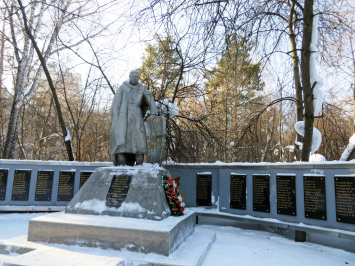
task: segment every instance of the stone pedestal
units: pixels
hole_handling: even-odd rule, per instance
[[[129,167],[131,166],[118,166],[116,167],[108,167],[98,168],[91,176],[67,206],[65,210],[66,213],[83,214],[118,216],[143,219],[158,220],[162,220],[170,215],[170,212],[162,185],[162,178],[163,174],[171,175],[166,169],[158,167],[157,168],[141,166]],[[124,176],[130,176],[131,180],[129,186],[128,192],[125,192],[126,195],[121,195],[121,200],[126,196],[124,200],[117,208],[108,206],[106,199],[115,176],[117,177]]]
[[[162,174],[170,175],[168,171],[157,166],[146,165],[133,167],[127,166],[109,167],[99,168],[94,172],[68,205],[63,213],[50,214],[30,220],[28,235],[28,241],[84,246],[118,250],[125,249],[145,253],[155,253],[168,256],[174,251],[194,232],[196,215],[194,211],[186,211],[183,216],[175,217],[171,216],[162,184]]]

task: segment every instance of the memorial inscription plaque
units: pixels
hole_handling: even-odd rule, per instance
[[[13,185],[12,194],[12,200],[24,201],[28,201],[29,191],[31,176],[31,170],[15,170]]]
[[[90,171],[84,171],[86,172],[81,172],[80,177],[80,184],[79,189],[81,189],[81,188],[89,178],[92,174],[94,172]]]
[[[231,174],[230,189],[230,208],[235,209],[239,209],[246,210],[246,175],[241,175]]]
[[[196,192],[196,202],[198,206],[211,206],[212,204],[211,200],[212,186],[212,176],[209,174],[199,174],[197,175]]]
[[[0,201],[3,200],[5,200],[6,189],[7,185],[8,173],[8,169],[0,169]]]
[[[270,179],[269,175],[253,175],[253,209],[254,211],[265,212],[270,212],[270,198],[269,179]]]
[[[51,201],[53,178],[54,171],[38,171],[37,178],[36,188],[35,197],[35,201]]]
[[[335,187],[336,210],[337,221],[345,223],[355,224],[355,177],[336,176],[334,177]]]
[[[305,217],[308,218],[323,220],[327,220],[326,204],[325,181],[325,176],[303,176],[304,191]]]
[[[74,191],[74,184],[75,176],[75,172],[73,172],[61,171],[59,177],[58,193],[57,200],[60,201],[68,201],[72,200]]]
[[[280,214],[287,215],[296,216],[296,192],[295,181],[296,177],[294,176],[281,175],[277,175],[277,213]]]
[[[106,206],[111,207],[119,208],[126,198],[128,193],[130,184],[132,179],[132,175],[114,175],[106,198]]]

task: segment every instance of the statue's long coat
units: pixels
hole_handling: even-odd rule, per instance
[[[145,154],[147,153],[146,135],[144,123],[143,119],[146,107],[149,107],[151,114],[157,115],[158,113],[154,100],[148,89],[139,82],[138,85],[131,85],[128,80],[123,83],[118,89],[114,97],[112,106],[111,115],[110,143],[111,149],[111,157],[118,153]]]

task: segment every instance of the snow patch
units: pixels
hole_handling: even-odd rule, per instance
[[[354,145],[355,145],[355,134],[353,134],[351,138],[350,136],[349,143],[349,144]]]
[[[141,207],[139,203],[129,203],[123,202],[119,208],[107,208],[111,211],[124,212],[130,213],[134,212],[139,212],[144,213],[148,211],[145,208]]]
[[[309,161],[310,162],[318,162],[327,161],[325,157],[324,156],[320,154],[315,153],[311,155],[310,154]]]
[[[320,146],[322,141],[322,137],[320,132],[318,129],[314,128],[313,129],[313,134],[311,148],[311,153],[313,153],[317,151]],[[297,121],[294,127],[298,134],[299,134],[302,136],[304,136],[305,132],[305,122],[303,121]],[[302,143],[298,142],[295,144],[299,145]],[[303,147],[303,144],[302,145]]]
[[[295,141],[295,144],[299,146],[300,149],[303,149],[303,143],[301,142]]]
[[[349,142],[349,143],[341,156],[340,161],[347,161],[347,160],[351,153],[355,148],[355,134],[354,134],[350,137]]]
[[[156,105],[160,113],[164,115],[169,115],[170,119],[171,118],[175,116],[179,115],[179,110],[178,106],[174,103],[170,102],[169,99],[166,99],[156,102]]]
[[[159,171],[161,171],[166,170],[162,167],[160,167],[158,163],[153,164],[147,163],[143,163],[143,165],[127,166],[113,166],[97,168],[97,171],[103,171],[106,169],[111,169],[121,173],[123,169],[125,174],[135,175],[139,173],[138,172],[139,170],[143,170],[147,173],[156,178],[160,178],[162,177],[158,176]],[[111,175],[115,175],[117,173],[111,173]]]
[[[318,37],[318,27],[319,15],[315,15],[313,18],[312,33],[311,44],[310,51],[311,49],[310,64],[310,78],[312,87],[315,84],[313,91],[314,100],[313,101],[314,115],[316,116],[319,112],[321,110],[324,94],[324,92],[322,88],[324,86],[324,82],[321,76],[318,74],[317,69],[317,60],[316,62],[317,47],[316,45]]]
[[[290,152],[294,152],[294,147],[295,149],[294,145],[290,145],[286,146],[286,149],[290,150],[288,151]]]
[[[215,203],[216,206],[218,211],[219,211],[219,197],[218,195],[217,200]]]
[[[315,173],[315,174],[306,173],[305,172],[304,177],[319,177],[322,176],[320,177],[325,176],[321,173]],[[317,171],[317,169],[313,169],[310,171],[316,170],[313,172],[316,172]],[[322,170],[318,170],[319,172],[320,171]]]
[[[343,161],[347,161],[347,160],[351,153],[355,148],[355,145],[349,144],[348,145],[341,156],[342,157],[338,160]]]
[[[101,213],[106,209],[106,205],[105,201],[101,201],[95,198],[93,199],[82,202],[77,203],[74,207],[74,209],[80,209],[91,210],[97,213]]]
[[[311,148],[311,153],[313,153],[317,151],[321,144],[322,140],[322,136],[320,132],[317,128],[313,128],[313,134]]]
[[[299,135],[304,136],[305,132],[305,122],[303,121],[299,121],[297,122],[296,122],[294,126],[296,131]]]
[[[30,85],[26,87],[23,91],[23,95],[26,97],[31,91],[32,87],[32,84],[30,84]]]
[[[212,173],[210,172],[203,172],[199,173],[196,174],[200,175],[212,175]]]
[[[66,128],[67,135],[65,137],[65,141],[71,141],[71,138],[69,130]]]
[[[90,210],[100,214],[104,211],[125,212],[130,213],[134,212],[149,213],[145,208],[141,207],[139,203],[129,203],[123,202],[119,208],[111,208],[106,206],[106,202],[104,201],[98,200],[94,198],[94,199],[82,202],[77,203],[74,207],[74,209],[81,209]]]

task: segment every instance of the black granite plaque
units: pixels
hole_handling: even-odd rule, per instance
[[[230,208],[235,209],[239,209],[246,210],[246,175],[238,175],[233,174],[231,175],[230,190]]]
[[[303,176],[304,188],[304,195],[305,213],[305,217],[308,218],[323,220],[327,220],[326,204],[325,183],[325,176]]]
[[[35,197],[35,201],[51,201],[53,178],[54,171],[38,171],[37,178],[36,188]]]
[[[296,191],[295,182],[296,176],[277,175],[276,179],[277,181],[277,213],[280,214],[287,215],[296,216]]]
[[[130,175],[114,175],[106,198],[106,206],[111,207],[119,208],[123,202],[124,202],[127,196],[132,178],[132,176]]]
[[[90,171],[84,171],[86,172],[81,172],[80,177],[80,185],[79,189],[81,189],[81,188],[89,178],[92,174],[94,172]]]
[[[253,175],[253,209],[254,211],[265,212],[270,212],[270,195],[269,182],[270,178],[269,175]]]
[[[7,185],[8,174],[8,170],[6,169],[0,169],[0,201],[5,200],[6,189]]]
[[[199,174],[197,175],[196,194],[196,198],[197,206],[211,206],[212,204],[211,200],[212,186],[212,176],[209,174]]]
[[[334,176],[335,187],[336,207],[336,211],[337,221],[345,223],[355,224],[355,177]]]
[[[15,170],[13,185],[12,194],[12,200],[21,201],[28,201],[29,191],[31,176],[31,170]]]
[[[72,200],[74,191],[74,184],[75,176],[75,172],[63,171],[61,171],[59,177],[58,193],[57,200],[60,201],[68,201]]]

